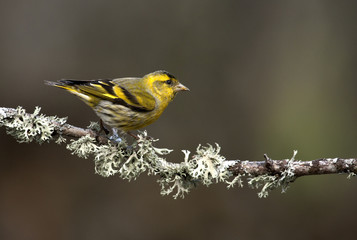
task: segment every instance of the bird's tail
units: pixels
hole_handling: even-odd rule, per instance
[[[97,97],[82,90],[79,86],[87,85],[91,81],[79,80],[74,80],[66,79],[64,80],[60,80],[56,82],[49,81],[45,81],[46,86],[47,85],[52,86],[64,89],[77,96],[87,104],[92,107],[96,106],[98,104],[98,100],[99,100]]]

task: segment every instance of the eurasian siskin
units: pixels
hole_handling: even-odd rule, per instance
[[[52,82],[46,81],[46,84],[64,89],[77,96],[92,108],[102,121],[111,127],[119,129],[126,132],[144,127],[152,123],[158,119],[168,105],[174,98],[177,92],[182,91],[188,91],[189,89],[183,85],[171,74],[166,71],[160,70],[148,74],[141,78],[123,78],[111,79],[89,80],[70,80],[64,79],[57,82]]]

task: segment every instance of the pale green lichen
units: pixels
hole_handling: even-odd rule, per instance
[[[91,121],[89,125],[88,127],[87,125],[87,128],[92,129],[94,131],[99,132],[101,129],[100,124],[97,122],[93,122]]]
[[[94,154],[95,170],[96,173],[102,176],[107,177],[111,176],[119,172],[121,164],[125,159],[129,157],[129,155],[125,149],[125,143],[123,142],[116,144],[109,142],[108,141],[108,145],[103,145],[99,146],[97,150]]]
[[[291,159],[289,159],[287,166],[287,168],[279,175],[281,176],[275,175],[274,176],[266,174],[254,177],[248,179],[248,184],[250,187],[258,189],[258,188],[262,187],[262,188],[258,194],[259,198],[266,198],[269,194],[270,191],[276,188],[281,187],[282,191],[284,194],[289,186],[289,183],[293,182],[296,178],[295,173],[294,175],[295,166],[294,168],[295,157],[297,153],[296,149]]]
[[[3,126],[4,119],[8,116],[7,115],[4,108],[0,108],[0,126]]]
[[[228,184],[227,188],[230,189],[228,188],[233,188],[236,184],[237,186],[242,188],[243,186],[243,182],[242,178],[246,175],[239,174],[238,175],[234,177],[232,181],[228,181],[227,179],[226,183]]]
[[[262,188],[258,194],[259,198],[265,198],[269,195],[269,191],[276,188],[280,186],[279,183],[279,179],[277,176],[273,176],[265,174],[266,175],[263,175],[257,176],[248,180],[248,184],[251,188],[255,188],[257,189],[261,187],[262,185]]]
[[[184,198],[185,194],[189,193],[190,190],[194,187],[195,187],[195,182],[191,180],[185,179],[185,175],[181,176],[176,174],[171,178],[165,178],[158,182],[161,186],[161,195],[168,195],[175,191],[176,189],[176,193],[173,195],[174,199],[178,199],[176,198],[179,197]]]
[[[182,197],[187,193],[199,182],[209,185],[215,182],[228,180],[229,174],[227,168],[222,168],[221,166],[225,159],[219,154],[220,148],[218,144],[214,147],[210,145],[206,147],[199,146],[196,151],[195,155],[189,160],[190,151],[183,151],[185,156],[185,161],[181,163],[173,163],[167,162],[163,156],[169,154],[172,150],[165,148],[158,148],[153,146],[153,143],[158,141],[148,137],[145,131],[138,134],[138,140],[130,147],[123,141],[116,144],[109,141],[107,145],[96,145],[95,140],[89,136],[81,137],[80,139],[71,141],[67,148],[80,157],[86,158],[90,155],[94,156],[95,167],[96,173],[106,177],[118,174],[121,178],[129,180],[134,180],[142,173],[147,172],[148,175],[159,175],[158,183],[161,185],[161,195],[167,195],[173,193],[173,198]]]
[[[32,114],[27,114],[25,110],[21,107],[17,107],[16,112],[10,115],[12,116],[7,115],[2,111],[0,121],[0,126],[5,126],[7,133],[13,136],[18,142],[23,143],[27,143],[35,141],[41,144],[51,139],[55,127],[53,121],[63,124],[66,122],[66,118],[59,118],[55,116],[46,116],[40,113],[40,107],[36,107]]]
[[[76,140],[70,139],[71,143],[67,145],[67,147],[66,148],[71,151],[72,151],[72,154],[74,154],[82,158],[84,158],[86,159],[89,155],[94,153],[97,152],[99,147],[97,146],[95,138],[92,137],[88,135],[86,135]]]
[[[68,140],[61,135],[58,135],[56,140],[55,141],[56,144],[58,144],[64,143]]]
[[[161,161],[160,166],[166,170],[160,173],[159,174],[161,178],[157,180],[161,187],[161,195],[168,195],[176,191],[176,192],[173,196],[175,199],[180,196],[182,198],[194,187],[196,186],[197,180],[193,179],[189,173],[192,168],[192,162],[189,161],[189,157],[190,151],[183,150],[184,156],[184,162],[178,163],[170,163],[165,161]]]
[[[226,159],[219,154],[220,150],[220,146],[216,143],[216,148],[210,145],[203,147],[199,145],[196,151],[196,155],[194,155],[191,161],[193,166],[190,172],[191,176],[195,179],[197,179],[207,186],[213,183],[214,179],[217,183],[220,179],[220,181],[225,181],[228,177],[228,173],[221,171],[220,167]]]
[[[348,179],[352,179],[350,178],[357,176],[357,174],[353,173],[355,172],[350,172],[347,177]]]
[[[221,168],[225,158],[219,154],[220,150],[220,146],[216,143],[216,148],[210,145],[206,147],[198,146],[196,153],[190,160],[189,158],[190,152],[186,150],[183,151],[185,157],[185,161],[179,164],[171,165],[171,169],[168,169],[159,181],[161,188],[161,194],[166,195],[171,193],[176,190],[176,193],[173,198],[182,197],[200,182],[207,186],[211,184],[215,181],[226,181],[230,174],[226,168]]]

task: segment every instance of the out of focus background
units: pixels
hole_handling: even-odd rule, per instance
[[[183,160],[181,149],[195,151],[198,144],[219,143],[226,159],[263,160],[264,152],[274,159],[290,158],[295,149],[299,150],[297,159],[308,160],[324,157],[355,157],[357,152],[357,66],[357,1],[299,1],[183,0],[179,1],[157,0],[145,1],[129,0],[1,0],[0,5],[0,105],[6,107],[22,106],[31,112],[39,105],[46,115],[68,116],[68,123],[82,127],[98,119],[89,107],[67,92],[43,85],[43,81],[66,78],[87,79],[139,76],[160,69],[168,70],[192,90],[178,95],[159,120],[147,128],[150,135],[161,140],[156,145],[176,150],[169,156],[169,161],[178,162]],[[274,190],[267,199],[258,199],[256,190],[238,188],[227,190],[223,183],[210,187],[199,186],[183,199],[173,200],[171,196],[162,197],[155,177],[142,175],[137,181],[127,182],[116,176],[105,178],[95,174],[93,159],[80,159],[71,155],[64,145],[48,144],[19,144],[0,128],[0,239],[261,239],[353,239],[355,232],[357,190],[357,179],[347,180],[345,175],[310,176],[298,179],[284,195]]]

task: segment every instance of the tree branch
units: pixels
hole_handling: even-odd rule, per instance
[[[342,173],[357,173],[357,159],[355,158],[344,159],[340,158],[322,158],[310,161],[296,161],[290,164],[292,165],[289,167],[294,169],[294,176],[299,177],[309,175],[333,174]],[[284,160],[270,160],[269,166],[266,161],[244,161],[236,160],[237,162],[233,166],[229,167],[229,171],[231,171],[233,175],[248,174],[252,176],[256,176],[266,174],[272,175],[279,174],[289,168],[288,164],[290,159],[286,159]]]
[[[64,142],[66,137],[70,137],[70,143],[66,146],[72,153],[80,157],[86,158],[91,155],[94,159],[96,173],[106,177],[116,174],[124,179],[135,180],[141,173],[146,172],[150,175],[158,175],[162,195],[170,194],[175,191],[174,198],[182,197],[192,189],[199,182],[207,186],[219,182],[227,183],[229,188],[237,184],[242,187],[244,178],[251,188],[260,188],[259,197],[267,197],[270,190],[280,187],[284,193],[289,184],[299,177],[309,175],[347,173],[351,176],[357,175],[357,160],[353,158],[346,159],[338,158],[323,158],[310,161],[295,161],[297,151],[295,151],[291,159],[273,160],[265,154],[265,161],[254,161],[226,160],[220,153],[220,147],[217,143],[215,147],[209,145],[205,147],[198,146],[195,154],[190,157],[190,151],[182,150],[184,154],[184,161],[180,163],[168,163],[163,156],[168,155],[172,150],[154,147],[156,140],[147,137],[146,132],[139,133],[137,140],[129,147],[124,138],[120,138],[116,135],[109,137],[100,133],[99,124],[91,124],[87,129],[76,127],[66,123],[67,118],[59,118],[55,116],[46,116],[40,113],[40,108],[36,108],[34,113],[27,113],[19,106],[17,109],[11,108],[0,108],[0,127],[4,126],[9,134],[16,138],[20,142],[27,142],[36,141],[40,144],[54,139],[58,143]],[[233,176],[233,180],[228,180]]]

